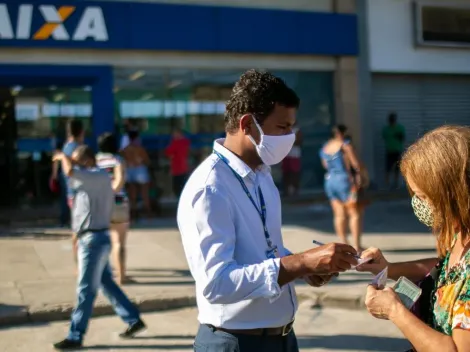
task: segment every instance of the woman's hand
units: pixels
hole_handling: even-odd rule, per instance
[[[388,261],[385,258],[380,249],[371,247],[367,249],[361,253],[361,259],[372,259],[358,266],[357,265],[356,270],[362,272],[369,272],[375,275],[379,273],[389,265]]]
[[[383,319],[387,320],[391,318],[397,311],[401,306],[403,306],[397,295],[392,288],[386,288],[382,290],[378,290],[377,288],[369,284],[365,300],[365,304],[370,314],[379,319]]]

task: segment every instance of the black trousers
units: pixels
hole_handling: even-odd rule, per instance
[[[206,325],[200,325],[194,344],[194,351],[197,352],[298,352],[299,350],[295,334],[292,330],[287,336],[262,336],[239,334],[232,334],[225,332],[216,330]]]
[[[180,175],[174,175],[173,178],[173,190],[174,194],[178,199],[180,196],[182,191],[187,180],[187,174],[184,174]]]

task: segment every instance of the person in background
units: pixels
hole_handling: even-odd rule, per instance
[[[60,189],[60,225],[64,227],[68,226],[70,222],[70,193],[67,182],[67,179],[61,171],[60,173],[60,163],[54,161],[53,165],[51,179],[59,181]],[[62,151],[69,159],[76,148],[84,143],[85,133],[82,121],[76,119],[68,120],[67,127],[67,138],[62,148]]]
[[[171,142],[165,150],[165,155],[171,160],[171,170],[173,189],[174,195],[179,199],[185,183],[188,177],[189,169],[188,159],[190,150],[190,140],[185,137],[181,129],[177,128],[173,131]]]
[[[386,183],[387,187],[398,188],[399,166],[400,159],[404,148],[405,130],[403,126],[397,123],[397,117],[396,113],[390,113],[388,117],[388,125],[383,128],[382,135],[385,143],[386,155]],[[393,176],[393,185],[390,181]]]
[[[403,276],[418,284],[422,290],[418,301],[411,311],[406,308],[392,288],[380,288],[370,285],[367,290],[366,305],[370,314],[379,319],[387,319],[397,326],[413,346],[412,352],[470,351],[470,190],[470,128],[461,126],[444,126],[429,132],[411,146],[405,153],[401,162],[401,171],[410,192],[413,210],[419,221],[431,228],[437,237],[437,250],[438,256],[409,262],[389,263],[379,249],[371,248],[362,253],[362,258],[371,258],[372,262],[358,266],[358,271],[366,271],[376,274],[388,266],[388,276],[395,281]]]
[[[112,244],[113,257],[116,269],[118,274],[117,277],[118,284],[122,284],[126,282],[126,243],[129,226],[130,216],[130,210],[127,195],[124,190],[126,175],[125,165],[118,152],[117,140],[113,134],[109,133],[105,133],[99,137],[98,142],[99,152],[96,156],[97,166],[108,173],[112,181],[112,187],[115,194],[110,229]]]
[[[293,133],[295,133],[296,138],[293,146],[291,150],[282,163],[283,176],[284,194],[287,195],[296,195],[298,192],[300,184],[301,162],[301,157],[302,135],[300,129],[296,127],[293,128]]]
[[[77,304],[72,314],[70,329],[67,338],[55,344],[54,348],[61,350],[69,350],[81,347],[93,309],[93,305],[99,288],[101,287],[105,296],[110,300],[116,312],[129,327],[119,336],[123,338],[131,338],[146,327],[140,317],[140,313],[114,281],[111,272],[108,262],[111,246],[109,230],[115,195],[108,174],[97,167],[94,153],[90,147],[83,145],[76,148],[72,155],[71,159],[64,153],[57,153],[52,160],[62,163],[63,174],[69,177],[70,188],[74,194],[71,210],[72,214],[72,228],[78,241],[78,264],[79,269],[77,293]]]
[[[196,283],[199,328],[194,344],[194,351],[217,352],[221,351],[234,352],[299,352],[293,326],[297,305],[297,301],[293,281],[303,277],[311,286],[321,286],[327,283],[335,273],[349,269],[356,263],[354,248],[344,244],[330,244],[315,248],[299,254],[292,254],[284,247],[282,238],[281,199],[270,172],[270,166],[280,163],[289,152],[295,139],[292,129],[299,104],[297,94],[279,78],[267,72],[250,70],[242,75],[234,87],[226,107],[225,118],[226,138],[214,141],[214,152],[193,172],[185,186],[179,201],[177,219],[188,264]]]
[[[127,120],[127,121],[124,125],[124,132],[121,138],[121,140],[119,150],[122,150],[130,144],[129,132],[139,132],[139,128],[137,123],[136,122],[131,120]],[[140,144],[140,140],[138,138],[135,142],[139,144]]]
[[[358,204],[358,193],[361,186],[361,170],[359,160],[349,140],[346,139],[347,126],[341,125],[336,125],[332,131],[332,137],[329,141],[325,143],[320,151],[320,156],[322,164],[326,171],[324,185],[326,194],[330,202],[334,216],[334,224],[335,232],[343,243],[348,243],[346,235],[347,231],[346,226],[349,217],[349,226],[354,242],[354,247],[358,253],[361,251],[361,240],[362,218]],[[351,168],[354,172],[354,176],[351,174]]]
[[[150,178],[149,171],[150,159],[145,149],[139,144],[139,133],[136,131],[130,131],[128,135],[130,139],[130,144],[121,151],[121,156],[123,157],[126,164],[126,176],[128,193],[130,201],[131,211],[134,215],[137,211],[137,199],[140,194],[147,216],[151,217],[151,207],[149,193],[149,186]]]

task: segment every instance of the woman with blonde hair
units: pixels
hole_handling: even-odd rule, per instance
[[[388,276],[395,280],[403,276],[419,284],[424,289],[413,313],[403,305],[391,288],[380,289],[369,285],[366,298],[366,305],[370,313],[377,318],[391,320],[403,333],[413,346],[412,351],[424,352],[443,351],[470,351],[470,163],[470,128],[458,126],[447,126],[433,130],[417,141],[406,151],[401,162],[401,170],[411,194],[413,210],[419,220],[431,228],[436,235],[438,257],[403,263],[389,263],[379,249],[371,248],[362,253],[362,258],[373,258],[373,262],[359,266],[358,270],[377,273],[388,266]]]

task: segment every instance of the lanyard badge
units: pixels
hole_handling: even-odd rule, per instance
[[[264,197],[261,190],[261,188],[259,185],[258,188],[259,198],[261,209],[259,209],[251,194],[242,178],[236,173],[228,163],[226,159],[221,155],[215,151],[214,152],[230,169],[234,175],[237,179],[259,215],[262,222],[263,228],[264,233],[268,248],[266,252],[267,258],[271,259],[280,258],[279,252],[277,246],[273,244],[268,231],[266,221],[266,207]]]
[[[279,252],[277,246],[274,245],[273,248],[270,249],[266,251],[266,254],[267,258],[272,259],[280,258]]]

